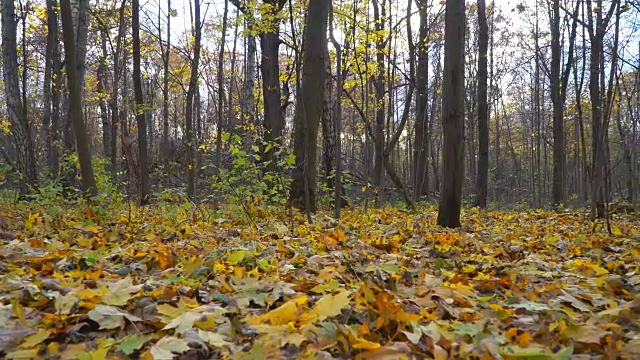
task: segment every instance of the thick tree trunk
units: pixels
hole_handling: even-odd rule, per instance
[[[315,212],[317,208],[316,199],[316,165],[318,129],[322,117],[326,70],[327,38],[326,34],[330,4],[327,0],[309,0],[308,13],[314,16],[307,16],[304,35],[303,54],[303,70],[301,86],[301,93],[296,104],[294,146],[294,153],[296,157],[296,166],[293,172],[293,181],[291,189],[292,202],[295,206],[305,209],[310,212]]]
[[[442,174],[443,174],[437,221],[438,225],[446,227],[457,227],[461,225],[460,220],[462,188],[464,177],[464,59],[465,17],[465,0],[447,0],[445,12],[445,45],[443,91],[443,105],[442,109],[444,138],[442,164]]]
[[[69,0],[61,0],[61,9],[65,55],[66,69],[68,81],[69,99],[69,110],[75,135],[81,174],[82,176],[82,189],[86,195],[94,196],[97,195],[97,189],[93,173],[89,143],[89,139],[85,127],[82,110],[81,86],[81,82],[78,70],[76,66],[76,50],[72,20],[72,14]]]
[[[260,36],[261,47],[262,51],[261,56],[261,70],[263,87],[264,113],[264,142],[275,145],[268,148],[272,149],[265,154],[265,161],[271,161],[271,168],[274,169],[275,163],[274,155],[277,149],[282,142],[282,136],[285,124],[284,114],[282,110],[281,99],[280,72],[279,51],[280,42],[279,33],[280,28],[278,14],[282,9],[285,3],[285,0],[265,0],[264,4],[267,13],[264,16],[269,19],[265,25],[266,29]]]

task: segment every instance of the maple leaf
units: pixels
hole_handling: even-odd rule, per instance
[[[165,336],[154,344],[149,351],[152,356],[154,360],[173,360],[176,354],[180,354],[185,352],[190,349],[186,341],[173,336]]]
[[[217,333],[209,331],[199,330],[198,335],[201,339],[210,345],[214,347],[219,348],[231,347],[233,344],[225,340],[223,336]]]
[[[339,315],[343,309],[350,305],[351,291],[344,291],[335,295],[327,294],[317,301],[311,310],[301,315],[298,320],[301,325],[306,325],[318,321],[322,321],[330,317]]]
[[[211,306],[200,306],[200,307],[183,313],[169,322],[163,329],[164,330],[175,329],[177,334],[182,334],[193,327],[196,322],[205,320],[209,318],[214,319],[227,313],[227,310],[219,307]]]
[[[127,277],[119,281],[109,285],[106,292],[102,297],[102,302],[108,305],[118,306],[122,306],[126,305],[131,298],[142,289],[142,285],[138,285],[134,286],[130,277]]]
[[[120,328],[125,325],[125,318],[131,322],[141,321],[142,319],[127,313],[114,306],[102,305],[97,305],[94,309],[88,312],[89,318],[99,324],[101,329],[109,329]]]
[[[36,333],[31,335],[27,336],[19,346],[19,348],[26,349],[32,348],[38,345],[43,342],[51,335],[52,331],[44,329],[39,329]]]
[[[249,325],[254,325],[268,322],[272,325],[283,325],[288,323],[297,319],[300,311],[302,310],[302,306],[306,305],[308,300],[308,296],[301,296],[299,297],[288,301],[279,307],[263,315],[249,317],[245,320]]]
[[[151,336],[143,336],[131,335],[123,339],[119,345],[118,349],[127,355],[130,355],[141,348],[145,343],[151,340]]]

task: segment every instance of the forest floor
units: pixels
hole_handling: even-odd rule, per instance
[[[437,358],[527,359],[640,358],[640,220],[637,215],[613,215],[612,234],[595,229],[585,213],[464,211],[462,229],[448,230],[435,226],[435,208],[415,214],[392,208],[362,212],[346,211],[339,227],[328,215],[318,213],[312,226],[298,213],[291,222],[286,212],[252,210],[254,223],[230,213],[213,216],[207,209],[176,205],[154,205],[146,208],[128,207],[89,208],[85,205],[22,205],[0,209],[0,357],[10,359],[194,359],[227,358],[235,359],[330,358],[383,359]]]

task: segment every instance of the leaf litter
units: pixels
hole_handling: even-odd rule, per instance
[[[176,204],[124,210],[115,208],[101,213],[79,206],[57,211],[19,208],[3,211],[3,232],[11,235],[0,241],[0,357],[11,359],[204,359],[215,358],[240,359],[407,359],[436,358],[525,359],[640,358],[640,221],[631,215],[616,216],[612,236],[594,230],[584,213],[465,211],[463,228],[454,231],[434,226],[435,209],[415,214],[392,208],[368,212],[346,211],[340,225],[324,214],[315,215],[313,226],[305,223],[303,215],[295,215],[292,233],[288,229],[290,222],[285,213],[270,212],[259,219],[259,228],[230,214],[212,219],[205,208],[187,208]]]

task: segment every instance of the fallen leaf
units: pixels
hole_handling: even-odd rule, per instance
[[[165,336],[153,345],[150,350],[150,354],[152,355],[154,360],[173,360],[176,354],[180,354],[185,352],[189,350],[189,347],[186,341],[172,336]]]

